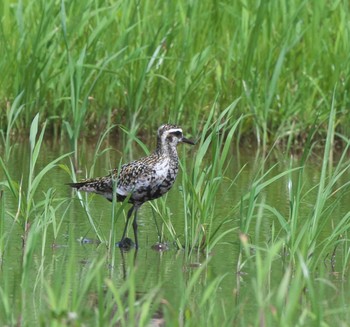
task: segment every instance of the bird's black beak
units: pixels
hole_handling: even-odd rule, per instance
[[[195,145],[195,142],[184,137],[182,137],[181,142],[186,143],[191,145]]]

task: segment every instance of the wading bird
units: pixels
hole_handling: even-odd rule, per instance
[[[133,228],[135,240],[135,246],[138,250],[137,226],[137,213],[142,204],[148,201],[156,199],[168,192],[173,185],[178,172],[179,161],[176,147],[178,143],[186,143],[194,145],[194,142],[184,137],[182,129],[176,125],[164,124],[158,128],[157,137],[157,146],[155,151],[150,155],[123,165],[122,165],[119,173],[117,169],[112,170],[110,174],[104,177],[93,178],[74,183],[67,184],[79,191],[83,191],[100,194],[110,201],[113,201],[113,183],[115,183],[116,200],[119,202],[126,200],[133,205],[128,212],[126,222],[121,240],[117,245],[122,248],[130,248],[130,241],[125,237],[127,230],[128,224],[133,212],[134,212]]]

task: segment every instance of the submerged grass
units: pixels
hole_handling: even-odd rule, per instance
[[[220,113],[215,103],[201,134],[192,161],[181,156],[182,177],[178,182],[183,209],[184,230],[180,232],[169,218],[176,213],[161,199],[152,203],[156,216],[161,215],[163,225],[158,226],[160,236],[177,244],[180,250],[149,254],[146,249],[124,253],[114,247],[116,223],[113,216],[120,216],[125,206],[116,203],[111,212],[111,228],[106,235],[90,213],[92,230],[108,247],[91,244],[82,245],[76,241],[83,231],[74,231],[76,216],[70,214],[71,200],[59,194],[55,184],[41,192],[39,184],[67,155],[57,156],[37,170],[38,159],[41,155],[45,123],[40,127],[38,115],[32,122],[29,144],[30,158],[19,182],[12,177],[12,156],[1,160],[2,169],[0,223],[0,259],[4,273],[0,283],[0,322],[5,325],[23,324],[78,325],[84,324],[133,326],[147,326],[151,323],[164,322],[171,326],[240,325],[263,325],[300,326],[340,324],[349,318],[346,308],[346,295],[332,302],[328,294],[339,293],[344,284],[329,277],[329,273],[339,273],[347,280],[349,259],[348,241],[349,213],[333,219],[339,203],[348,193],[343,177],[349,166],[346,148],[334,166],[331,155],[334,128],[330,127],[318,182],[305,190],[305,170],[312,161],[312,146],[305,148],[306,154],[297,160],[292,158],[285,164],[271,164],[272,151],[265,156],[256,156],[257,168],[252,174],[249,188],[240,185],[245,165],[233,177],[229,171],[233,139],[246,117],[237,120],[233,118],[240,102],[237,100]],[[286,189],[287,210],[282,208],[267,197],[268,189],[281,182]],[[240,197],[229,197],[225,216],[217,205],[217,195],[221,187],[228,194],[232,189],[241,187]],[[109,130],[97,142],[91,167],[86,175],[94,175],[97,159],[110,154],[103,144]],[[215,250],[224,248],[227,262],[223,271],[215,267]],[[75,169],[62,162],[59,166],[74,180]],[[333,126],[338,114],[333,105],[328,125]],[[327,236],[321,234],[330,223],[333,226]],[[16,239],[19,252],[14,250],[12,239]],[[25,241],[22,247],[17,226]],[[89,200],[80,199],[81,203],[90,206]],[[157,271],[155,280],[150,273],[151,269]],[[161,278],[163,270],[172,275]],[[149,150],[138,140],[144,152]],[[349,145],[349,140],[343,137],[343,142]],[[8,206],[10,196],[14,205]],[[21,288],[13,287],[20,282]]]

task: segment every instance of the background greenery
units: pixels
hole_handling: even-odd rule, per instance
[[[240,136],[253,136],[258,143],[264,145],[287,137],[298,142],[302,141],[311,126],[316,125],[322,135],[328,119],[331,95],[336,89],[337,132],[349,133],[350,22],[348,1],[307,1],[303,0],[237,1],[152,1],[89,0],[85,1],[5,0],[0,3],[1,18],[0,29],[0,72],[1,127],[6,129],[8,111],[17,96],[21,95],[17,105],[24,105],[23,110],[15,125],[17,132],[27,131],[36,113],[49,120],[49,128],[57,133],[66,132],[71,139],[77,139],[81,131],[90,134],[102,131],[111,123],[126,125],[130,130],[152,131],[162,122],[177,122],[193,132],[200,131],[213,104],[221,111],[236,99],[241,98],[233,119],[245,113],[246,117],[242,125]]]

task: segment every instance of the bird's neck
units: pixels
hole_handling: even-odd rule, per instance
[[[164,143],[159,140],[158,139],[156,151],[155,152],[160,156],[165,156],[170,157],[177,160],[178,158],[178,156],[176,146],[173,145],[169,143]]]

